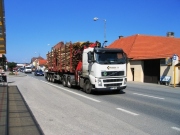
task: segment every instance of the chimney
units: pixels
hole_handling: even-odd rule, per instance
[[[119,39],[123,37],[124,36],[119,36]]]
[[[167,37],[174,37],[174,32],[167,32]]]

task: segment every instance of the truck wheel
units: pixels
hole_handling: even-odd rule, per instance
[[[65,77],[63,77],[62,83],[65,88],[67,85],[67,83]]]
[[[47,80],[50,81],[50,75],[48,73],[47,78]]]
[[[86,80],[85,83],[85,91],[87,94],[91,94],[92,92],[92,85],[89,80]]]
[[[71,79],[69,76],[67,79],[67,85],[70,89],[72,86],[70,81]]]

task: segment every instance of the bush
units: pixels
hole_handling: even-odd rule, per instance
[[[15,75],[15,73],[11,72],[10,71],[9,75]]]

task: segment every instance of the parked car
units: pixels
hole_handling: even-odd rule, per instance
[[[42,70],[38,69],[39,70],[35,70],[34,75],[37,76],[44,76],[44,72]]]

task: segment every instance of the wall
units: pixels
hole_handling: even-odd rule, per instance
[[[133,77],[132,73],[131,68],[134,68],[134,81],[141,82],[143,82],[144,78],[143,69],[143,61],[129,61],[127,64],[127,80],[129,81],[133,81]]]
[[[171,78],[171,82],[172,84],[173,76],[173,66],[168,66],[164,64],[160,64],[160,76],[170,76]]]
[[[130,69],[131,66],[129,61],[128,60],[127,67],[127,81],[133,81],[132,76],[131,67]]]
[[[161,61],[160,68],[160,76],[171,76],[171,80],[170,84],[174,84],[174,64],[175,66],[178,62],[178,58],[177,57],[176,61],[172,61],[172,65],[170,66],[168,66],[164,63],[163,65],[162,63]],[[175,78],[175,84],[179,84],[180,80],[180,71],[177,66],[175,69],[176,70],[175,73],[176,73]]]
[[[178,71],[177,76],[178,79],[177,84],[180,84],[180,67],[177,67]]]

